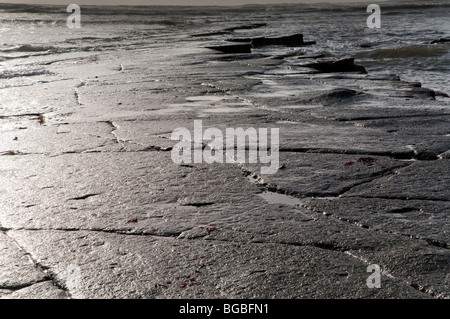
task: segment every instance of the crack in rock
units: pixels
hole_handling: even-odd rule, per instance
[[[367,265],[373,264],[363,257],[352,253],[350,249],[346,249],[343,247],[336,246],[332,244],[328,243],[296,243],[280,242],[276,242],[275,244],[292,246],[303,247],[312,247],[320,249],[342,253],[354,258],[363,263]],[[396,277],[382,267],[381,274],[395,281],[404,285],[412,287],[417,290],[434,298],[444,298],[446,297],[435,293],[429,289],[427,289],[420,285],[416,283],[412,283],[408,282],[408,280]],[[204,240],[211,240],[227,242],[233,242],[234,240],[217,239],[213,238],[208,238]],[[251,243],[260,244],[268,244],[268,242],[258,241],[254,241]],[[273,241],[269,243],[274,244]]]
[[[330,216],[336,219],[367,230],[384,232],[385,233],[394,234],[425,241],[429,244],[436,247],[448,249],[448,244],[438,240],[416,236],[407,235],[386,230],[377,229],[361,223],[360,221],[354,221],[336,216],[330,213],[323,212],[326,216]],[[395,173],[398,168],[402,169],[407,167],[411,164],[392,167],[376,174],[370,179],[360,182],[354,184],[344,188],[341,193],[334,196],[334,197],[338,198],[345,193],[349,191],[353,188],[364,184],[373,182],[375,180],[389,175]],[[260,183],[259,186],[266,188],[267,191],[277,194],[288,195],[294,196],[299,194],[291,194],[275,185],[271,185],[267,183]],[[250,171],[241,165],[241,169],[247,177],[251,176],[257,181],[250,181],[254,183],[261,179],[257,174]],[[415,211],[420,209],[412,207],[406,207],[391,211],[394,212],[400,212],[402,213]],[[301,206],[315,213],[316,208],[303,204]],[[328,244],[322,245],[315,246],[319,248],[329,249]],[[325,196],[322,194],[318,194],[311,197],[330,197],[329,195]],[[365,199],[367,197],[358,196]]]
[[[259,187],[271,192],[288,195],[301,198],[312,197],[338,197],[343,195],[355,187],[359,186],[363,184],[370,183],[378,179],[395,173],[396,170],[405,168],[411,165],[412,163],[408,164],[404,164],[393,166],[375,173],[374,173],[369,177],[365,178],[361,181],[354,183],[351,185],[343,187],[340,191],[336,192],[330,192],[326,193],[322,192],[311,192],[303,193],[285,190],[279,187],[278,185],[266,182],[262,182],[263,178],[257,174],[244,167],[244,165],[238,164],[246,177],[252,176],[255,181],[250,182],[257,184]]]
[[[347,118],[336,118],[335,121],[342,122],[363,121],[381,120],[390,119],[414,118],[434,117],[438,118],[443,116],[450,115],[450,113],[444,113],[440,114],[415,114],[409,115],[387,116],[367,116]]]
[[[122,150],[124,151],[128,151],[126,147],[124,146],[122,142],[116,134],[115,132],[118,130],[119,130],[119,126],[115,124],[112,120],[108,120],[110,121],[103,121],[103,123],[106,123],[111,126],[112,129],[110,133],[113,135],[114,139],[113,139],[116,143],[120,145]]]
[[[159,233],[142,230],[123,229],[101,228],[76,228],[78,227],[66,228],[59,227],[51,228],[42,228],[22,227],[17,228],[9,228],[5,231],[53,231],[76,232],[100,232],[113,234],[135,236],[150,236],[162,238],[175,238],[179,236],[183,231],[174,232],[168,231]]]
[[[213,202],[199,202],[197,203],[187,203],[180,205],[183,206],[188,206],[199,207],[210,206],[216,204]]]
[[[77,90],[75,88],[74,93],[75,100],[77,105],[82,106],[84,105],[80,102],[80,96]]]
[[[42,279],[38,280],[33,280],[35,281],[20,284],[14,285],[8,286],[10,285],[4,285],[0,286],[0,289],[3,289],[8,290],[12,292],[20,290],[42,282],[51,281],[51,279],[47,276],[45,275]]]
[[[365,150],[341,149],[315,148],[306,147],[302,148],[292,147],[285,148],[281,147],[279,152],[305,153],[324,154],[336,154],[343,155],[341,154],[354,155],[361,155],[378,156],[387,157],[395,159],[412,160],[438,160],[440,154],[436,154],[431,152],[423,152],[415,150],[403,151],[378,151],[380,152]]]
[[[81,196],[68,199],[67,201],[72,200],[82,200],[86,199],[90,197],[96,196],[102,194],[100,193],[92,193],[88,194]]]
[[[413,288],[417,290],[434,298],[440,299],[443,298],[447,298],[443,295],[439,294],[437,294],[430,289],[428,289],[416,283],[411,282],[406,279],[396,277],[389,272],[381,265],[381,274],[382,274],[390,278]],[[346,254],[355,258],[368,265],[372,264],[371,262],[361,256],[356,255],[354,254],[350,251],[345,251]]]
[[[1,228],[2,233],[10,239],[24,255],[28,257],[29,259],[37,269],[43,273],[43,277],[42,279],[20,285],[10,286],[8,290],[16,291],[32,286],[32,285],[47,281],[51,281],[53,285],[57,287],[61,290],[68,296],[69,296],[66,286],[62,285],[56,280],[56,276],[51,272],[49,271],[49,267],[44,266],[35,259],[30,252],[26,251],[15,239],[9,236],[7,232],[14,229]]]
[[[350,219],[344,218],[335,215],[329,214],[333,216],[332,217],[344,222],[355,225],[362,228],[378,232],[384,232],[384,233],[397,235],[412,239],[422,240],[427,242],[429,244],[436,247],[448,249],[448,244],[445,242],[429,238],[421,237],[408,234],[404,234],[399,232],[392,231],[384,229],[381,229],[364,224],[359,221],[355,221]],[[312,211],[316,210],[312,207],[304,205],[304,207]]]
[[[368,199],[373,198],[377,199],[396,200],[411,201],[409,200],[427,201],[448,202],[450,201],[450,200],[446,199],[438,198],[418,197],[397,196],[382,196],[376,195],[372,196],[368,195],[348,195],[345,197],[360,198],[364,198]]]

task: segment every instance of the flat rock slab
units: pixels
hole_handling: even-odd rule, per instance
[[[370,297],[378,297],[401,296],[405,298],[426,298],[424,294],[395,280],[382,276],[385,289],[368,289],[366,285],[366,264],[348,255],[316,248],[271,244],[266,245],[231,243],[197,240],[158,239],[147,236],[118,235],[90,232],[37,231],[15,231],[10,234],[29,250],[33,256],[43,264],[51,266],[57,282],[66,282],[71,279],[66,270],[72,263],[80,266],[80,281],[69,293],[90,298],[274,298],[296,298]],[[50,250],[46,242],[54,242]]]
[[[317,198],[305,199],[302,203],[317,213],[331,215],[337,218],[353,223],[362,227],[385,231],[403,235],[408,237],[421,238],[437,246],[448,247],[450,240],[449,225],[447,213],[450,209],[450,203],[441,201],[408,200],[373,198],[345,197],[343,198]]]
[[[167,152],[111,153],[69,154],[50,158],[40,155],[2,157],[5,175],[14,172],[15,179],[6,178],[10,183],[4,185],[0,222],[9,236],[28,252],[37,263],[48,269],[58,286],[69,288],[68,292],[73,298],[199,297],[290,297],[320,297],[347,296],[340,284],[346,284],[349,297],[389,296],[430,297],[413,287],[402,283],[403,278],[444,295],[448,292],[442,284],[442,270],[428,267],[428,271],[418,270],[413,273],[406,267],[409,261],[397,253],[392,256],[393,246],[402,246],[397,250],[417,257],[416,265],[428,264],[430,259],[419,258],[416,252],[428,251],[438,267],[442,267],[441,259],[446,255],[436,248],[390,235],[383,236],[336,220],[321,219],[304,209],[282,205],[264,204],[257,186],[249,182],[237,165],[192,165],[163,170],[171,162]],[[184,286],[197,286],[193,282],[201,282],[183,256],[193,254],[193,258],[214,254],[215,262],[206,273],[214,279],[202,284],[201,290],[185,294]],[[397,280],[383,279],[388,289],[376,292],[365,287],[367,263],[363,260],[371,260],[382,265]],[[279,267],[272,262],[282,258],[293,264],[294,269],[277,271],[264,277],[259,267]],[[81,280],[90,290],[74,287],[71,269],[80,269]],[[236,283],[235,269],[240,267],[255,275]],[[317,267],[332,268],[330,280],[317,271]],[[179,186],[181,179],[185,185],[201,185],[194,193]],[[337,286],[323,290],[323,280],[338,281]],[[27,202],[13,200],[13,193],[19,198],[28,193]],[[101,170],[101,179],[97,167],[100,161],[109,170]],[[267,286],[255,289],[263,278],[267,279]],[[241,265],[229,263],[237,258],[244,258]],[[120,275],[109,272],[121,265]],[[33,177],[32,171],[37,169],[44,174]],[[72,166],[65,166],[69,157],[73,157]],[[295,273],[307,274],[305,279],[296,277]],[[291,257],[273,255],[274,251]],[[258,260],[256,271],[252,260]],[[219,241],[217,245],[204,239]],[[141,189],[133,194],[129,189]],[[259,256],[267,249],[268,255]],[[181,245],[180,251],[172,246]],[[373,256],[374,248],[380,253]],[[71,188],[62,186],[70,182]],[[148,254],[156,248],[155,255]],[[133,242],[123,246],[129,239]],[[270,243],[274,248],[261,243]]]
[[[396,169],[408,165],[407,162],[386,157],[372,157],[356,155],[316,153],[308,153],[280,152],[280,168],[276,174],[260,175],[259,165],[244,164],[244,168],[251,174],[256,174],[262,178],[257,183],[264,185],[268,188],[302,197],[321,196],[319,197],[332,196],[337,196],[346,192],[358,185],[369,183],[373,180],[384,175],[391,175]],[[371,161],[365,160],[370,158]]]
[[[24,288],[15,291],[3,293],[0,288],[0,299],[18,299],[22,300],[27,299],[70,299],[66,292],[58,287],[52,282],[49,279],[48,281],[40,282]]]
[[[377,180],[368,185],[358,186],[349,191],[345,196],[353,197],[351,196],[370,198],[376,198],[397,199],[441,201],[446,202],[450,201],[450,195],[448,191],[450,184],[450,167],[447,160],[439,160],[435,161],[430,161],[416,162],[405,168],[398,171],[395,175],[388,177],[384,177]]]
[[[367,73],[366,69],[362,66],[354,64],[354,58],[350,57],[351,58],[347,58],[335,60],[326,59],[322,60],[316,60],[315,62],[309,63],[304,64],[303,66],[315,69],[322,73],[346,72],[354,72]]]
[[[2,167],[1,174],[7,183],[1,185],[1,203],[0,224],[5,228],[50,229],[87,229],[116,230],[125,232],[148,233],[164,236],[174,236],[193,227],[215,224],[245,210],[224,209],[223,207],[243,206],[252,207],[260,191],[258,187],[248,182],[240,168],[233,164],[210,165],[206,164],[178,165],[172,162],[170,152],[164,152],[151,150],[147,152],[127,152],[68,154],[52,157],[39,155],[15,156],[1,156]],[[101,163],[102,170],[97,169]]]
[[[33,260],[27,252],[13,239],[8,236],[2,230],[0,233],[0,250],[1,254],[0,263],[0,299],[67,299],[68,297],[65,290],[55,285],[50,278],[49,274]]]
[[[269,213],[275,208],[257,209],[252,211],[253,220],[244,214],[239,216],[239,224],[234,225],[231,229],[225,227],[205,238],[226,241],[228,237],[234,240],[268,243],[272,242],[297,246],[310,246],[349,255],[368,264],[379,264],[385,273],[423,292],[436,297],[445,297],[449,295],[450,288],[447,276],[449,268],[449,257],[448,249],[432,245],[426,240],[413,240],[407,236],[399,235],[383,230],[365,228],[355,223],[334,217],[334,215],[313,214],[308,215],[315,220],[308,220],[304,218],[308,212],[299,207],[287,209],[279,206],[276,213]],[[259,226],[255,226],[255,220],[266,220]],[[410,263],[415,266],[410,268]]]
[[[0,144],[0,154],[7,155],[36,154],[41,154],[56,155],[66,153],[97,152],[109,152],[120,151],[122,147],[114,134],[115,127],[110,123],[104,122],[49,125],[34,123],[39,121],[38,119],[31,117],[23,119],[21,129],[2,132],[2,138]]]
[[[253,47],[249,44],[238,44],[234,45],[224,45],[210,46],[206,48],[214,50],[224,53],[228,54],[233,53],[251,53],[251,48]]]
[[[35,266],[28,257],[26,253],[19,248],[12,239],[7,236],[2,232],[0,232],[0,249],[2,257],[0,261],[0,290],[15,290],[29,286],[40,281],[44,281],[46,277],[44,273],[35,267]]]
[[[24,81],[29,81],[29,83],[23,83],[17,87],[17,83],[5,89],[0,90],[0,99],[2,102],[0,108],[0,117],[33,113],[47,113],[65,107],[72,107],[76,104],[75,89],[80,83],[80,79],[62,78],[59,76],[51,76],[47,75],[43,76],[28,78],[26,77],[20,78]],[[2,83],[5,83],[8,87],[8,79],[2,79]],[[32,84],[34,89],[29,89]]]

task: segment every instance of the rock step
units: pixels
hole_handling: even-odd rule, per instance
[[[224,53],[232,54],[243,53],[251,53],[251,46],[248,42],[247,44],[226,45],[212,46],[206,47],[209,49],[215,50]]]
[[[354,64],[354,60],[353,56],[348,58],[338,59],[339,60],[333,59],[326,59],[315,61],[311,63],[306,63],[301,66],[306,67],[312,68],[319,71],[323,73],[342,72],[358,72],[362,73],[367,74],[366,70],[363,66]]]
[[[250,43],[255,48],[272,45],[279,46],[297,47],[302,46],[314,44],[317,42],[313,41],[305,42],[303,39],[303,34],[294,34],[292,35],[276,37],[267,37],[245,38],[233,38],[226,40],[233,42],[243,42]]]

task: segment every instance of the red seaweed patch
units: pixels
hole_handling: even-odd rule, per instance
[[[205,227],[206,232],[209,234],[213,231],[217,230],[217,228],[215,227]]]
[[[360,163],[367,164],[371,164],[377,161],[377,159],[372,157],[360,157],[357,161],[358,163],[362,162]]]

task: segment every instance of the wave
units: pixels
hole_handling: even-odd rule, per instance
[[[99,37],[83,37],[77,38],[67,39],[61,43],[64,46],[58,46],[36,45],[26,44],[10,47],[0,49],[0,61],[46,55],[59,54],[71,52],[83,52],[102,51],[116,49],[118,45],[122,45],[125,43],[136,45],[145,44],[145,42],[131,42],[128,40],[135,40],[138,38],[122,37],[103,38]]]
[[[19,77],[28,77],[32,76],[49,75],[53,74],[53,73],[47,70],[24,70],[20,71],[8,71],[0,72],[0,79],[9,79]]]
[[[0,50],[2,52],[47,52],[54,53],[63,52],[63,49],[57,47],[51,46],[38,46],[29,44],[25,44],[16,47]]]
[[[443,55],[448,52],[448,48],[445,46],[421,45],[414,45],[412,46],[407,46],[395,48],[378,49],[361,52],[357,53],[355,57],[362,58],[385,59],[396,59],[414,57],[431,57]]]
[[[184,16],[187,12],[191,15],[200,15],[213,13],[222,14],[218,11],[232,11],[253,13],[255,9],[262,10],[268,10],[284,8],[289,11],[312,11],[316,10],[325,11],[342,11],[361,12],[361,4],[346,2],[337,4],[321,3],[303,3],[299,4],[285,3],[236,5],[232,6],[228,5],[222,6],[213,5],[207,6],[197,6],[181,5],[177,6],[157,5],[142,5],[138,6],[130,5],[103,6],[99,5],[85,5],[81,6],[84,12],[91,15],[151,15],[160,16],[168,14],[172,15],[178,13]],[[421,10],[436,8],[440,8],[444,10],[449,7],[448,0],[430,0],[426,1],[410,0],[400,0],[393,2],[385,0],[380,2],[380,5],[386,9],[386,14],[393,10],[400,12],[404,12],[405,8]],[[45,5],[0,3],[0,11],[14,13],[34,13],[61,14],[68,7],[63,5]]]
[[[99,37],[85,36],[87,37],[71,38],[67,39],[63,42],[66,43],[72,44],[76,43],[78,44],[81,42],[88,42],[93,43],[91,42],[97,43],[100,45],[101,43],[122,42],[127,40],[131,37],[121,37],[123,36],[117,37]]]

